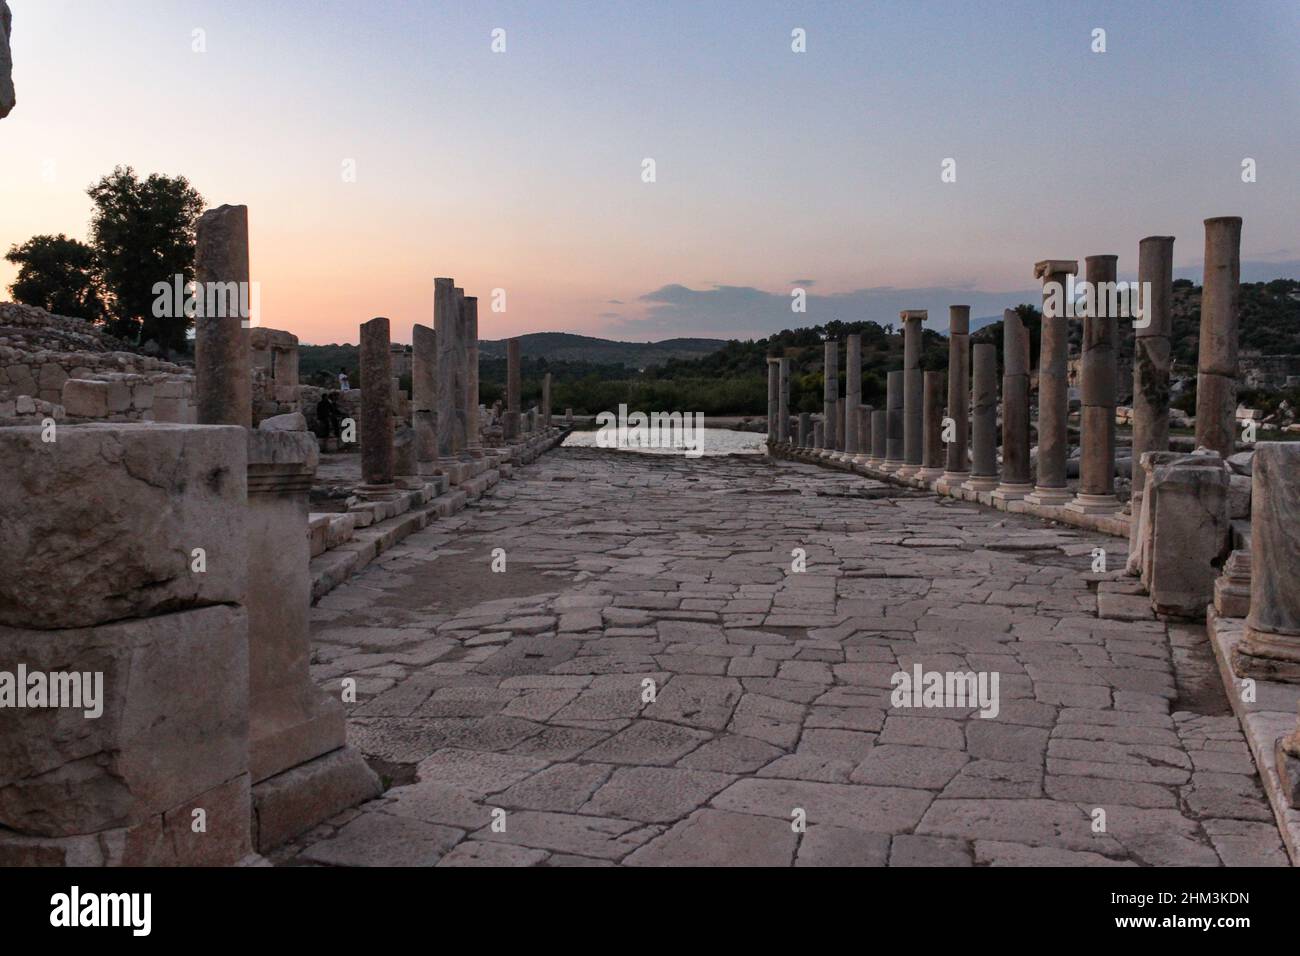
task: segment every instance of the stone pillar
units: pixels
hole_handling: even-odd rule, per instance
[[[776,437],[779,444],[788,446],[790,439],[790,419],[789,404],[790,384],[789,380],[790,366],[790,359],[782,356],[778,363],[778,402],[777,433]]]
[[[1027,502],[1038,505],[1063,505],[1072,497],[1068,488],[1066,472],[1069,448],[1068,427],[1068,355],[1069,319],[1065,313],[1066,286],[1070,276],[1077,274],[1079,264],[1072,260],[1044,260],[1035,264],[1034,274],[1043,282],[1043,307],[1038,386],[1037,478],[1033,492],[1024,497]]]
[[[1149,592],[1153,608],[1158,614],[1203,620],[1206,606],[1212,601],[1219,562],[1229,551],[1230,529],[1227,505],[1230,473],[1224,461],[1215,453],[1180,454],[1166,453],[1147,453],[1142,461],[1147,475],[1143,506],[1141,556],[1143,564],[1142,583]]]
[[[1004,359],[1002,401],[1002,470],[1000,483],[992,494],[995,499],[1006,501],[1023,499],[1033,488],[1030,478],[1029,376],[1030,360],[1030,341],[1028,333],[1018,313],[1009,309],[1004,311],[1003,324]]]
[[[198,315],[195,320],[195,398],[198,424],[252,426],[250,347],[247,319],[240,308],[234,308],[236,314]],[[237,283],[233,301],[237,303],[247,302],[251,296],[248,284],[250,280],[247,207],[225,205],[203,212],[196,225],[195,277],[200,289],[211,288],[207,283]],[[230,305],[232,297],[228,295],[220,298]],[[209,299],[200,293],[200,303]],[[215,309],[219,312],[228,312],[232,309]]]
[[[923,403],[923,455],[922,468],[913,476],[923,483],[929,484],[944,474],[945,451],[942,436],[945,405],[945,376],[943,372],[925,371],[923,381],[924,388]]]
[[[811,414],[807,412],[801,412],[798,417],[797,436],[797,446],[801,449],[808,449],[811,435]]]
[[[1196,445],[1219,452],[1225,459],[1235,452],[1235,414],[1237,402],[1240,244],[1242,220],[1239,216],[1205,219],[1204,273],[1198,355],[1196,418]]]
[[[542,425],[543,429],[549,431],[552,426],[552,401],[551,397],[552,383],[552,373],[548,371],[544,374],[542,388]]]
[[[1122,506],[1114,492],[1115,460],[1115,416],[1117,380],[1116,353],[1118,345],[1118,316],[1111,312],[1105,290],[1116,282],[1117,255],[1087,256],[1085,263],[1088,294],[1088,308],[1083,320],[1081,363],[1082,393],[1080,477],[1078,495],[1066,505],[1068,510],[1081,514],[1104,514],[1118,512]]]
[[[857,438],[858,450],[853,459],[853,464],[866,465],[872,454],[873,440],[872,422],[874,411],[873,406],[862,404],[858,406],[859,415],[858,420],[858,434]]]
[[[1300,444],[1288,442],[1257,442],[1252,467],[1251,524],[1251,592],[1245,634],[1232,655],[1237,676],[1300,684],[1300,587],[1296,587],[1296,574],[1300,564]]]
[[[520,436],[521,424],[521,344],[519,338],[515,337],[507,340],[507,372],[506,391],[507,401],[504,422],[505,437],[507,441],[517,440]]]
[[[455,420],[458,391],[463,392],[464,384],[459,377],[459,369],[456,360],[456,341],[459,335],[459,307],[453,278],[436,278],[435,283],[435,327],[438,355],[436,379],[437,391],[436,419],[438,440],[439,467],[445,471],[456,457]]]
[[[847,336],[846,347],[846,418],[841,460],[850,461],[860,452],[858,429],[859,416],[858,411],[861,404],[862,391],[861,384],[861,334],[854,333]]]
[[[12,78],[12,58],[10,44],[12,25],[12,15],[6,1],[0,0],[0,118],[6,117],[15,106],[16,98]]]
[[[818,452],[825,451],[825,422],[820,420],[814,423],[814,447]]]
[[[429,475],[435,473],[438,456],[436,415],[437,401],[436,371],[437,365],[436,333],[431,327],[415,323],[412,332],[412,426],[414,434],[418,474]]]
[[[1143,456],[1149,452],[1167,452],[1169,447],[1169,408],[1171,349],[1172,259],[1174,236],[1151,236],[1140,240],[1138,275],[1140,289],[1144,290],[1143,314],[1135,324],[1133,376],[1130,521],[1130,541],[1127,573],[1140,573],[1140,517],[1143,506],[1145,474],[1141,467]]]
[[[780,382],[779,359],[770,356],[767,360],[768,383],[767,396],[767,443],[770,449],[777,442],[777,428],[779,412],[779,400]]]
[[[1233,550],[1225,562],[1222,575],[1215,581],[1214,596],[1214,603],[1217,614],[1221,617],[1244,618],[1248,615],[1250,603],[1251,575],[1251,556],[1249,550]]]
[[[903,370],[895,370],[887,373],[887,426],[886,457],[880,469],[890,474],[896,472],[904,465],[903,457],[904,375]]]
[[[872,409],[872,428],[871,432],[872,442],[872,449],[871,456],[867,463],[869,467],[879,469],[883,466],[888,454],[888,420],[889,412],[884,409]]]
[[[848,409],[846,397],[840,395],[836,401],[836,453],[831,457],[836,460],[842,460],[844,456],[843,450],[846,446],[848,426]]]
[[[360,326],[360,368],[362,392],[361,435],[361,457],[362,485],[357,491],[364,496],[387,496],[394,491],[394,468],[392,391],[390,379],[389,320],[378,316]]]
[[[970,370],[969,306],[955,305],[950,307],[947,415],[953,422],[953,440],[946,445],[944,474],[935,488],[943,490],[962,484],[970,475],[968,456],[969,434]]]
[[[33,675],[76,677],[95,705],[17,708],[11,695],[0,712],[0,866],[234,865],[251,853],[248,757],[248,538],[245,478],[247,427],[105,423],[59,426],[56,442],[44,442],[40,426],[0,428],[0,467],[8,493],[0,497],[4,569],[0,576],[0,667],[26,701]],[[193,833],[191,808],[205,808],[207,833]],[[195,547],[204,551],[204,573],[194,571]]]
[[[962,487],[977,492],[991,491],[998,487],[997,448],[997,406],[998,396],[996,380],[996,346],[991,343],[977,343],[973,351],[973,395],[972,460],[970,477]]]
[[[822,442],[819,446],[823,452],[823,457],[829,456],[835,449],[835,434],[836,406],[838,395],[837,364],[838,342],[828,338],[824,344],[824,373],[823,428]]]
[[[256,849],[266,852],[354,804],[378,796],[383,787],[358,752],[347,746],[345,716],[340,697],[321,690],[310,675],[312,573],[308,530],[309,494],[318,461],[318,443],[309,431],[256,430],[249,432],[247,465],[248,553],[249,758]],[[387,319],[376,319],[362,327],[362,386],[367,388],[367,340],[388,355]],[[363,432],[363,468],[370,443],[369,432]],[[365,327],[383,322],[382,338]]]
[[[464,332],[464,340],[466,375],[466,429],[467,451],[472,458],[481,458],[485,456],[481,438],[479,416],[479,381],[477,297],[470,296],[464,299],[465,317]]]
[[[453,422],[453,445],[455,457],[461,461],[469,460],[467,423],[468,419],[468,353],[466,344],[468,321],[466,301],[463,288],[454,286],[456,308],[455,323],[456,330],[452,360],[455,366],[456,387],[453,394],[454,409]]]
[[[926,310],[904,310],[899,314],[903,322],[904,344],[903,392],[903,465],[896,470],[899,477],[912,477],[921,469],[923,453],[923,409],[924,391],[921,365],[922,333],[923,323],[928,314]]]

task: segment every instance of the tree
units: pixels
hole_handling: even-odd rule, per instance
[[[130,166],[117,168],[87,190],[96,207],[91,222],[91,240],[97,254],[103,285],[109,296],[110,331],[122,338],[142,343],[152,340],[165,349],[184,352],[192,320],[177,308],[168,309],[176,315],[154,316],[155,283],[166,282],[170,288],[177,274],[186,282],[193,278],[196,222],[204,207],[204,200],[185,178],[152,174],[142,181]]]
[[[96,258],[93,248],[79,241],[61,234],[34,236],[21,245],[13,245],[4,258],[19,267],[17,278],[9,288],[15,301],[42,308],[53,314],[83,318],[90,322],[100,321],[104,315],[104,304],[98,284]]]

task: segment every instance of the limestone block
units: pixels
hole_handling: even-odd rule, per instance
[[[50,390],[59,391],[69,376],[63,368],[56,364],[46,362],[40,368],[37,380],[40,391]]]
[[[99,381],[85,381],[77,379],[70,379],[64,383],[61,395],[61,401],[70,416],[90,418],[102,418],[108,415],[108,383]]]
[[[257,427],[261,431],[268,432],[281,431],[288,432],[307,431],[307,423],[305,417],[299,412],[292,412],[284,414],[271,416],[262,420]]]
[[[1224,462],[1216,455],[1188,455],[1153,469],[1148,484],[1150,531],[1148,560],[1149,574],[1145,580],[1155,609],[1160,613],[1195,618],[1204,615],[1206,605],[1212,601],[1218,569],[1214,566],[1227,552],[1229,541],[1228,497],[1229,473]]]
[[[109,383],[107,398],[109,412],[123,412],[129,409],[132,403],[131,386],[124,381],[114,381]]]
[[[242,607],[223,605],[81,628],[37,630],[0,626],[0,660],[24,662],[28,672],[74,671],[102,674],[102,715],[91,719],[80,709],[46,707],[7,712],[0,740],[0,825],[27,834],[60,836],[140,823],[245,773],[247,761],[248,664],[246,615]]]
[[[240,602],[246,588],[244,513],[246,445],[244,428],[161,425],[111,425],[99,423],[61,427],[56,443],[42,442],[40,427],[0,428],[0,482],[9,492],[0,498],[0,554],[4,554],[6,572],[0,575],[0,625],[47,628],[84,627],[104,622],[216,604]],[[193,572],[194,548],[204,549],[205,572]]]
[[[1252,481],[1250,476],[1233,473],[1229,475],[1230,479],[1228,494],[1228,515],[1230,519],[1246,518],[1250,516]]]
[[[31,415],[35,413],[36,409],[35,399],[30,395],[19,395],[16,401],[16,410],[19,415]]]

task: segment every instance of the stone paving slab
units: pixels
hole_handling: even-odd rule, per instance
[[[1105,534],[927,495],[835,470],[745,456],[693,460],[560,447],[457,514],[413,532],[321,599],[313,611],[313,677],[325,691],[345,695],[351,739],[386,781],[385,795],[322,826],[274,854],[277,863],[294,865],[567,866],[571,865],[942,866],[1287,865],[1286,855],[1247,745],[1224,695],[1204,631],[1125,612],[1122,586],[1099,592],[1091,552],[1105,547],[1111,567],[1124,565],[1125,543]],[[900,677],[920,674],[917,694],[896,699]],[[507,561],[503,574],[490,570],[498,547]],[[970,675],[971,696],[956,697],[963,675]]]

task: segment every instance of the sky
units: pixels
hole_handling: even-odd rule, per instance
[[[1142,236],[1175,235],[1175,274],[1200,280],[1205,217],[1243,216],[1243,281],[1300,276],[1300,5],[1291,0],[1127,2],[591,2],[457,3],[375,0],[11,0],[17,107],[0,125],[0,251],[42,232],[86,238],[91,206],[84,190],[116,165],[187,177],[209,203],[249,206],[252,279],[260,285],[261,324],[294,332],[305,343],[356,342],[360,322],[388,315],[395,340],[409,342],[412,323],[432,324],[434,276],[451,276],[479,301],[481,338],[560,330],[640,342],[680,336],[750,337],[836,319],[896,321],[900,308],[929,308],[931,326],[944,331],[948,304],[970,304],[975,317],[1036,298],[1033,262],[1117,253],[1121,278],[1133,278]],[[807,312],[791,312],[793,288],[807,290]],[[0,259],[0,289],[12,282],[16,269]],[[1242,182],[1244,159],[1255,160],[1255,182]],[[806,52],[792,51],[794,30],[804,30]],[[1094,52],[1094,30],[1105,30],[1105,52]]]

